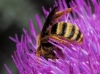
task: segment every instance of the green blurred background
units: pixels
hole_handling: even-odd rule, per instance
[[[44,6],[48,11],[50,6],[51,8],[54,3],[54,0],[0,0],[0,74],[7,74],[7,72],[4,66],[4,63],[6,63],[9,68],[12,72],[14,74],[18,74],[17,68],[16,67],[13,61],[12,62],[11,54],[12,56],[15,49],[16,49],[15,44],[14,42],[9,39],[9,35],[10,36],[14,37],[15,33],[16,35],[17,33],[20,40],[21,34],[23,34],[22,28],[24,28],[28,30],[29,32],[29,21],[31,18],[36,29],[38,29],[37,23],[35,19],[35,13],[36,15],[38,13],[40,16],[43,24],[45,22],[42,20],[44,15],[42,11],[42,6]],[[66,0],[67,3],[72,0]]]

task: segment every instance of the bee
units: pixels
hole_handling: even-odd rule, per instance
[[[82,33],[77,26],[76,26],[71,23],[62,21],[60,22],[56,22],[65,14],[67,14],[72,11],[75,7],[73,8],[68,8],[67,10],[59,11],[59,7],[57,6],[56,8],[55,6],[48,16],[44,24],[43,28],[41,32],[38,36],[37,42],[38,46],[37,51],[36,49],[36,54],[39,58],[41,56],[45,58],[46,60],[50,59],[54,60],[52,59],[57,59],[59,58],[55,55],[54,50],[57,49],[59,49],[53,45],[52,44],[48,42],[49,38],[55,39],[56,40],[62,43],[67,43],[64,41],[70,41],[68,42],[74,43],[75,41],[79,43],[80,45],[83,41],[83,35]]]

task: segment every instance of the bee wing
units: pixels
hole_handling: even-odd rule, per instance
[[[53,8],[53,9],[49,14],[44,24],[43,28],[41,32],[42,36],[44,36],[44,35],[47,30],[47,27],[48,29],[51,24],[52,26],[52,21],[55,20],[51,18],[53,17],[55,13],[59,11],[59,7],[57,6]]]
[[[48,37],[51,38],[57,41],[58,42],[59,42],[66,45],[70,46],[70,43],[75,45],[75,42],[68,39],[61,36],[57,37],[59,36],[52,35]]]

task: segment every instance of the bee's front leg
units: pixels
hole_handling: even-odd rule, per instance
[[[52,17],[55,18],[56,21],[60,19],[64,14],[68,14],[69,13],[74,9],[77,7],[75,6],[76,7],[66,9],[66,10],[56,12],[56,14]]]
[[[70,44],[68,43],[64,40],[59,38],[58,36],[52,35],[48,37],[51,38],[63,44],[68,45]]]

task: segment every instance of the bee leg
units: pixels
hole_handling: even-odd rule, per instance
[[[41,37],[41,35],[40,33],[37,37],[37,43],[38,47],[36,51],[37,61],[39,63],[40,63],[40,59],[39,61],[40,55],[40,50],[39,52],[40,48],[41,39],[40,41]]]
[[[58,37],[51,35],[50,38],[51,38],[58,41],[59,42],[66,45],[69,45],[66,41],[61,39]]]
[[[36,51],[36,56],[39,57],[40,57],[39,50],[38,48]]]
[[[41,41],[40,43],[41,35],[42,34],[38,34],[37,39],[37,44],[39,48]]]
[[[39,61],[40,56],[39,49],[36,50],[37,62],[40,63],[40,59]]]
[[[55,18],[55,20],[59,20],[64,14],[68,14],[69,13],[74,9],[77,7],[75,6],[76,7],[66,9],[66,10],[61,11],[57,12],[56,13],[53,18]]]

